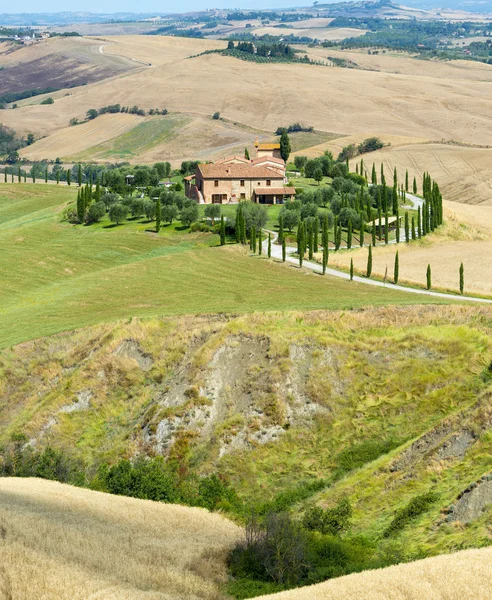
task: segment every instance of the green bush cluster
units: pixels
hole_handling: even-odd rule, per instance
[[[438,500],[438,495],[432,492],[428,492],[428,493],[416,496],[403,508],[397,512],[390,524],[384,532],[384,537],[389,537],[395,535],[405,528],[409,524],[421,515],[429,510],[434,503]]]

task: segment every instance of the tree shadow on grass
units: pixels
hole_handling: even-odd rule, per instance
[[[123,224],[121,223],[111,223],[111,224],[103,226],[104,229],[112,229],[121,225]]]

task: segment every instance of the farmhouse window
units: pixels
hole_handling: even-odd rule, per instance
[[[214,180],[214,185],[215,187],[219,187],[219,180]]]
[[[240,195],[240,199],[245,199],[246,195],[245,197],[245,193],[241,193]]]
[[[267,178],[266,183],[267,186],[271,186],[271,181],[272,180],[268,179]]]
[[[240,180],[240,186],[243,187],[245,186],[245,180]]]

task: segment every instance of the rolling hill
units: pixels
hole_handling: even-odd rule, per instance
[[[490,569],[492,558],[492,549],[463,551],[449,556],[434,557],[377,571],[356,574],[313,586],[271,595],[261,596],[262,600],[334,600],[340,598],[347,600],[410,600],[440,600],[444,598],[451,600],[458,600],[464,597],[487,600],[491,597],[488,583],[492,575]]]
[[[375,159],[384,161],[391,167],[411,162],[419,172],[431,161],[438,181],[442,179],[447,199],[474,203],[488,201],[492,175],[489,169],[491,129],[489,115],[492,111],[488,90],[492,76],[490,65],[469,61],[443,61],[423,60],[400,53],[370,55],[362,51],[338,51],[327,48],[303,48],[312,59],[328,62],[329,56],[351,61],[357,68],[330,67],[301,64],[257,64],[215,54],[201,55],[204,51],[225,47],[223,41],[158,36],[130,35],[77,41],[72,54],[84,52],[84,60],[92,61],[94,69],[104,68],[101,61],[111,61],[132,69],[95,83],[53,93],[55,105],[41,105],[42,96],[21,101],[16,111],[8,111],[8,124],[23,135],[32,131],[39,140],[20,152],[23,157],[34,160],[51,159],[114,161],[128,159],[135,163],[169,159],[174,166],[186,159],[213,159],[241,149],[258,135],[262,138],[271,136],[278,126],[301,122],[325,133],[327,142],[334,137],[340,138],[332,146],[337,149],[352,139],[375,135],[399,146],[385,149]],[[171,111],[166,123],[160,117],[132,120],[125,115],[105,115],[83,125],[69,127],[70,119],[84,120],[87,110],[115,103],[127,106],[137,105],[146,110],[157,107]],[[62,40],[43,41],[42,56],[56,58]],[[26,65],[41,52],[36,46],[21,50]],[[137,142],[146,127],[157,131],[146,145]],[[315,147],[310,154],[322,151],[319,139],[313,138],[310,145]],[[211,116],[218,111],[223,120],[211,123]],[[15,68],[22,73],[22,63]]]
[[[2,598],[28,598],[66,600],[85,600],[92,598],[122,600],[216,600],[223,597],[220,590],[226,577],[225,556],[240,534],[239,528],[221,516],[199,509],[112,496],[44,480],[4,478],[0,480],[0,592]]]

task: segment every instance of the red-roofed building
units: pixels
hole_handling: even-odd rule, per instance
[[[270,156],[256,158],[251,161],[241,157],[232,157],[212,163],[198,165],[194,176],[185,177],[185,195],[202,203],[232,203],[244,200],[250,200],[267,204],[282,204],[285,198],[289,198],[295,196],[295,189],[291,187],[286,187],[285,164],[283,160]]]

